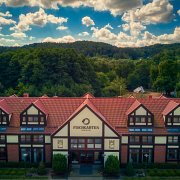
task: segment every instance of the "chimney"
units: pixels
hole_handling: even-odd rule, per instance
[[[149,95],[149,99],[152,99],[153,98],[152,95]]]
[[[25,93],[24,92],[23,97],[29,97],[29,93]]]

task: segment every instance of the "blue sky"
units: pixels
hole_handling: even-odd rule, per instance
[[[180,42],[180,0],[99,0],[55,0],[51,1],[47,0],[0,0],[0,46],[16,46],[38,42],[45,42],[70,43],[76,41],[87,40],[105,42],[120,47],[136,47],[152,45],[158,43],[167,44]]]

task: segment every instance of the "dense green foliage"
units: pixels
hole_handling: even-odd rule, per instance
[[[134,176],[135,175],[135,171],[133,167],[132,163],[128,163],[126,166],[126,175],[129,176]]]
[[[39,167],[38,165],[37,173],[40,175],[46,175],[47,171],[43,162],[40,162]]]
[[[105,175],[112,176],[117,176],[119,173],[120,168],[120,164],[117,156],[111,155],[109,155],[105,163],[104,171]]]
[[[180,56],[180,48],[179,43],[175,44],[170,44],[166,45],[158,44],[152,46],[137,48],[119,48],[115,46],[108,44],[100,42],[84,41],[77,41],[73,43],[59,43],[61,44],[55,43],[37,43],[29,45],[24,46],[25,49],[33,47],[34,48],[63,48],[70,49],[68,48],[74,49],[79,53],[84,54],[82,55],[92,57],[96,56],[107,57],[118,59],[135,59],[146,58],[150,58],[154,56],[157,60],[161,60],[162,55],[168,55],[172,59],[179,58]],[[0,53],[6,51],[19,49],[19,47],[0,47]]]
[[[32,96],[41,96],[46,93],[49,96],[82,96],[85,92],[90,92],[96,96],[113,96],[124,95],[127,91],[131,91],[137,87],[142,86],[147,89],[163,92],[169,95],[171,91],[176,91],[178,96],[180,96],[180,63],[179,59],[180,55],[180,48],[179,44],[169,45],[158,45],[141,48],[118,48],[104,43],[86,42],[76,42],[71,44],[51,44],[53,43],[36,44],[19,48],[14,48],[0,47],[0,96],[6,96],[14,94],[21,96],[24,92],[28,92]],[[134,59],[138,60],[130,60],[129,58]],[[147,59],[139,59],[142,57]]]
[[[67,167],[68,169],[67,164],[67,157],[66,159],[65,155],[58,153],[60,154],[57,154],[53,155],[52,166],[53,171],[58,174],[65,174],[67,171]]]

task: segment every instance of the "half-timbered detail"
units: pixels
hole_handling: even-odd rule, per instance
[[[44,106],[41,101],[42,100],[37,100],[34,102],[23,111],[20,116],[21,118],[21,125],[24,126],[30,125],[31,126],[37,125],[40,126],[46,126],[47,122],[47,117],[48,115],[46,110]]]
[[[19,162],[19,161],[28,162],[38,162],[42,161],[50,163],[54,154],[60,153],[65,155],[68,160],[68,164],[75,165],[86,164],[99,165],[103,166],[109,155],[113,155],[117,156],[121,164],[125,164],[129,162],[136,163],[179,163],[180,159],[180,128],[179,124],[180,110],[180,99],[171,99],[162,97],[158,98],[137,99],[134,97],[122,98],[124,97],[110,98],[97,98],[87,92],[83,97],[69,98],[54,97],[52,98],[44,96],[42,97],[17,97],[13,96],[0,98],[0,161]]]
[[[1,99],[3,100],[0,100],[0,126],[8,126],[10,122],[11,116],[12,114],[10,108],[5,99]]]
[[[168,127],[173,127],[177,126],[177,127],[179,126],[180,128],[180,104],[175,102],[171,100],[167,105],[163,112],[162,113],[164,117],[165,125]]]
[[[128,115],[128,126],[153,126],[153,114],[143,105],[137,100],[130,106],[131,107],[127,110],[126,114]]]

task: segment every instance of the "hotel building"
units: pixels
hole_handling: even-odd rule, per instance
[[[30,162],[51,162],[53,154],[60,153],[64,154],[68,159],[68,164],[79,164],[84,163],[99,164],[103,164],[109,155],[114,155],[118,157],[121,164],[126,164],[127,162],[140,163],[167,163],[171,162],[180,163],[180,99],[176,98],[172,99],[163,97],[155,98],[150,97],[143,99],[137,99],[133,97],[125,98],[121,97],[105,98],[97,98],[88,93],[81,97],[70,98],[58,97],[29,97],[27,93],[24,97],[10,96],[12,97],[0,97],[0,162],[4,161],[9,162],[19,162],[23,161]]]

